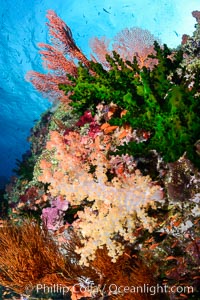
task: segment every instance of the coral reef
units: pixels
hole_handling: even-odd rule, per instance
[[[200,258],[200,147],[199,60],[199,11],[192,12],[197,21],[193,36],[184,36],[182,44],[176,49],[171,50],[165,45],[161,45],[149,32],[138,28],[124,29],[111,41],[104,37],[100,39],[94,38],[91,42],[92,52],[90,61],[76,45],[69,27],[52,11],[48,11],[47,16],[52,45],[40,43],[42,59],[49,73],[43,74],[31,70],[26,77],[39,91],[47,96],[54,104],[51,109],[44,113],[34,127],[29,138],[31,149],[18,164],[17,177],[7,186],[5,197],[8,208],[7,220],[0,222],[0,283],[20,294],[33,294],[39,285],[51,286],[55,284],[69,293],[72,299],[133,299],[137,300],[166,299],[198,299],[200,282],[199,272]]]

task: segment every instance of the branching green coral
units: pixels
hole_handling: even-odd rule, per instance
[[[96,105],[101,102],[117,104],[121,109],[125,109],[128,112],[122,117],[115,115],[110,121],[111,124],[120,126],[127,123],[133,128],[150,132],[150,138],[142,142],[131,142],[120,147],[118,153],[127,153],[136,156],[144,156],[151,150],[156,150],[163,158],[165,162],[172,162],[177,160],[186,152],[189,159],[200,166],[200,158],[197,154],[194,144],[199,139],[200,129],[200,98],[195,95],[198,87],[196,85],[191,89],[188,85],[185,76],[185,66],[182,65],[183,59],[183,50],[178,50],[174,53],[165,45],[161,48],[156,41],[154,45],[156,54],[150,57],[157,59],[157,64],[152,70],[146,67],[139,69],[136,58],[132,62],[128,61],[124,62],[115,51],[112,57],[107,55],[107,60],[110,65],[110,69],[106,70],[98,63],[91,62],[90,69],[82,65],[79,66],[77,78],[69,78],[74,81],[72,86],[59,85],[67,93],[72,91],[71,104],[75,111],[81,114],[88,108],[95,112]]]

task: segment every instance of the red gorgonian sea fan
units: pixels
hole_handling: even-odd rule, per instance
[[[52,10],[48,10],[47,14],[47,18],[50,22],[46,24],[49,28],[49,32],[52,38],[51,39],[52,43],[54,47],[62,52],[66,55],[67,54],[71,56],[72,58],[76,58],[77,59],[86,65],[88,65],[88,60],[85,56],[77,46],[72,36],[71,30],[70,29],[62,19],[58,17],[56,13]]]
[[[56,99],[62,102],[69,102],[68,96],[64,95],[63,91],[59,90],[58,85],[59,83],[71,84],[70,80],[67,79],[66,74],[69,74],[73,76],[77,75],[77,66],[73,60],[77,60],[83,63],[84,65],[89,66],[89,61],[77,46],[72,36],[70,28],[65,24],[63,20],[59,18],[55,12],[50,9],[47,13],[47,18],[49,21],[47,24],[49,28],[49,33],[51,36],[51,41],[53,45],[49,45],[44,43],[40,43],[39,47],[45,49],[39,51],[42,56],[44,67],[51,71],[47,74],[43,74],[35,71],[29,71],[26,76],[26,79],[32,83],[38,91],[39,90],[46,97],[51,100],[55,100]]]
[[[74,40],[70,29],[61,18],[60,19],[53,10],[49,10],[47,14],[49,33],[51,37],[52,46],[44,43],[39,43],[39,47],[44,49],[40,50],[42,57],[44,67],[51,72],[44,74],[34,71],[29,71],[27,74],[26,79],[32,83],[38,91],[39,90],[47,98],[54,101],[55,99],[62,102],[68,103],[70,102],[69,95],[65,95],[63,91],[59,90],[58,84],[64,84],[71,85],[71,81],[67,78],[66,74],[73,76],[77,76],[77,60],[90,69],[90,62],[78,47]],[[156,64],[156,60],[148,57],[148,55],[154,52],[153,42],[157,39],[147,30],[135,27],[129,29],[127,28],[119,32],[114,38],[110,50],[109,48],[110,42],[106,37],[98,38],[93,38],[91,41],[91,48],[94,54],[91,57],[93,61],[98,61],[106,68],[110,68],[109,64],[106,60],[106,54],[112,55],[112,50],[115,50],[125,60],[132,60],[136,55],[138,63],[141,68],[144,66],[152,68]]]
[[[53,70],[56,74],[60,75],[64,75],[67,73],[71,74],[72,75],[76,75],[77,73],[77,67],[72,59],[67,59],[63,54],[63,53],[54,47],[50,45],[44,43],[40,43],[37,45],[41,48],[44,48],[44,50],[40,50],[40,52],[39,52],[42,56],[43,61],[43,65],[46,69]]]
[[[59,90],[59,86],[57,86],[61,83],[66,84],[70,84],[70,82],[67,78],[66,75],[61,75],[61,76],[49,73],[48,74],[44,74],[34,71],[29,71],[26,76],[26,79],[32,83],[36,89],[42,93],[44,97],[48,98],[52,102],[56,99],[60,101],[65,103],[69,102],[68,96],[64,95],[63,91]]]
[[[95,37],[91,40],[90,45],[98,61],[107,67],[108,65],[105,58],[106,54],[111,54],[113,50],[120,54],[121,58],[125,60],[129,60],[132,61],[133,57],[136,56],[138,63],[141,68],[144,66],[152,68],[158,61],[147,56],[154,53],[154,47],[153,45],[155,40],[160,41],[152,34],[151,34],[149,30],[145,30],[141,28],[135,27],[129,28],[131,29],[126,28],[120,31],[113,39],[113,43],[111,43],[105,36],[99,39]],[[94,56],[91,57],[95,60]]]

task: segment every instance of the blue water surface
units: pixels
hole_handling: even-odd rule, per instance
[[[12,170],[15,166],[16,158],[21,159],[21,155],[28,149],[29,145],[27,139],[31,128],[42,112],[46,110],[50,105],[48,101],[41,96],[24,78],[27,71],[31,69],[42,72],[42,67],[37,44],[40,42],[48,42],[49,38],[46,25],[46,13],[48,9],[53,9],[68,25],[72,30],[74,38],[78,45],[89,58],[90,52],[89,43],[90,37],[106,35],[111,38],[120,30],[126,27],[131,27],[138,26],[149,30],[164,43],[166,43],[171,47],[176,47],[181,41],[181,37],[183,33],[191,34],[194,29],[195,20],[191,15],[192,10],[200,10],[200,0],[156,0],[152,1],[144,0],[29,0],[0,0],[0,188],[4,184],[13,173]]]

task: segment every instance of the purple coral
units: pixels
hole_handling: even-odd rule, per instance
[[[63,225],[63,217],[64,213],[56,208],[57,207],[50,207],[46,208],[43,208],[42,213],[42,219],[43,221],[46,225],[49,230],[53,230],[53,231],[58,229],[59,227]]]
[[[55,198],[52,202],[52,207],[56,207],[58,210],[62,211],[66,211],[68,209],[69,205],[69,203],[64,199],[62,198],[64,197],[59,196]]]
[[[64,217],[65,212],[68,208],[68,202],[60,196],[59,196],[52,200],[51,207],[43,208],[42,212],[42,216],[41,216],[43,221],[46,225],[49,230],[53,230],[54,231],[59,229],[64,223],[63,217]]]

